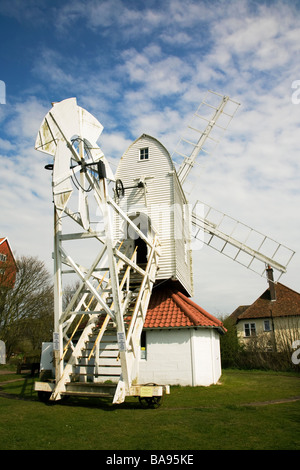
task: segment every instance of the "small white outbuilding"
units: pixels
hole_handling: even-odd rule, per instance
[[[207,386],[217,383],[221,375],[220,336],[226,332],[221,321],[211,315],[180,292],[167,287],[154,288],[146,317],[142,335],[141,350],[141,359],[139,365],[139,383],[154,383],[189,386]]]

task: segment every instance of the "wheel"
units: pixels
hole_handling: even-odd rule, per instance
[[[161,405],[163,400],[163,396],[155,396],[147,397],[139,396],[139,401],[143,408],[152,408],[156,409],[157,408]],[[153,383],[148,383],[144,386],[154,386],[157,384]]]
[[[104,127],[90,113],[78,106],[75,97],[55,104],[45,117],[39,131],[35,146],[38,149],[54,157],[54,163],[46,165],[46,169],[53,171],[52,177],[53,201],[60,217],[65,211],[87,231],[90,227],[89,209],[94,205],[94,198],[88,197],[95,193],[98,188],[100,179],[106,179],[106,160],[103,153],[96,143]],[[110,170],[108,175],[113,176]]]
[[[38,391],[38,397],[40,401],[44,403],[48,403],[50,399],[51,395],[51,392],[42,391]]]
[[[116,180],[115,190],[118,198],[123,197],[125,192],[124,189],[124,187],[122,181],[119,179]]]
[[[154,396],[152,397],[139,397],[139,401],[142,407],[145,408],[152,408],[156,409],[157,408],[161,405],[163,396]]]

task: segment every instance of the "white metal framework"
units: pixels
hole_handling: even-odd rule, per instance
[[[115,179],[103,154],[96,142],[102,129],[101,124],[92,116],[77,105],[76,99],[69,99],[54,105],[43,121],[36,142],[36,148],[53,156],[54,162],[46,167],[53,170],[54,230],[55,303],[54,347],[55,367],[55,382],[48,384],[39,383],[35,386],[38,391],[51,392],[51,400],[57,400],[63,395],[87,394],[97,396],[113,395],[114,403],[121,403],[128,394],[140,394],[144,391],[133,386],[139,354],[139,341],[156,273],[159,256],[159,240],[154,230],[145,235],[121,209],[114,198],[109,193],[109,183]],[[148,248],[147,263],[142,266],[137,264],[137,254],[131,239],[115,240],[113,230],[113,212],[130,226],[130,231],[145,242]],[[68,299],[64,298],[65,283],[64,278],[72,275],[77,279],[77,286]],[[165,391],[161,387],[154,392],[160,395]],[[78,208],[74,209],[74,204],[78,198]]]
[[[177,172],[180,183],[183,185],[196,162],[197,158],[206,155],[211,154],[214,149],[219,142],[223,134],[227,129],[236,112],[240,104],[227,96],[223,96],[210,90],[209,89],[204,99],[199,106],[185,132],[185,136],[181,137],[172,156],[174,161],[182,161]]]
[[[271,266],[278,274],[277,281],[285,271],[294,254],[294,251],[244,224],[198,200],[193,207],[192,216],[192,222],[195,232],[194,236],[216,250],[257,273],[267,276],[266,267]],[[232,99],[209,90],[194,115],[191,122],[186,131],[186,136],[181,138],[173,155],[173,159],[181,161],[178,171],[178,176],[182,186],[198,160],[207,155],[212,153],[235,115],[240,104]]]
[[[202,241],[209,246],[262,276],[266,276],[266,266],[272,267],[278,274],[277,280],[286,272],[287,267],[295,252],[282,244],[259,232],[237,220],[213,208],[202,202],[197,201],[194,206],[192,216],[192,222],[195,231],[194,236]]]

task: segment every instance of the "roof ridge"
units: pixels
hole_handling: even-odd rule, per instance
[[[184,302],[184,299],[178,298],[178,292],[171,291],[171,296],[172,300],[176,303],[179,308],[183,310],[183,312],[192,322],[195,326],[197,325],[198,321],[198,320],[187,308]]]
[[[287,286],[286,285],[279,282],[275,283],[275,286],[278,285],[280,285],[280,286],[289,290],[298,295],[300,295],[300,293],[293,289]]]
[[[300,294],[296,291],[281,283],[276,283],[277,288],[276,289],[277,293],[276,300],[272,301],[269,296],[269,287],[245,310],[236,317],[236,322],[246,319],[255,318],[270,318],[271,316],[276,317],[291,317],[300,315]]]
[[[180,298],[191,305],[193,307],[197,309],[200,313],[204,315],[209,319],[217,323],[217,325],[223,327],[223,323],[218,319],[209,313],[207,311],[197,304],[190,299],[186,297],[179,291],[177,293]]]
[[[198,305],[191,301],[182,293],[176,289],[169,287],[157,291],[157,295],[152,294],[145,321],[145,328],[167,328],[174,327],[179,328],[186,327],[195,328],[199,327],[204,328],[216,328],[219,333],[223,334],[227,331],[222,322],[207,312]]]

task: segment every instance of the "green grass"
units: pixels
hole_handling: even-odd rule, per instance
[[[255,371],[246,371],[224,370],[221,380],[221,384],[209,387],[171,387],[171,394],[165,397],[163,405],[157,409],[142,409],[137,399],[131,398],[121,405],[115,406],[108,401],[98,399],[72,398],[62,404],[46,405],[38,401],[32,378],[26,377],[20,381],[1,385],[0,408],[0,449],[62,449],[145,450],[194,450],[239,449],[300,450],[299,420],[300,414],[300,401],[263,405],[258,404],[249,406],[248,403],[285,399],[300,395],[300,375]],[[0,382],[21,377],[16,375],[0,375]]]

